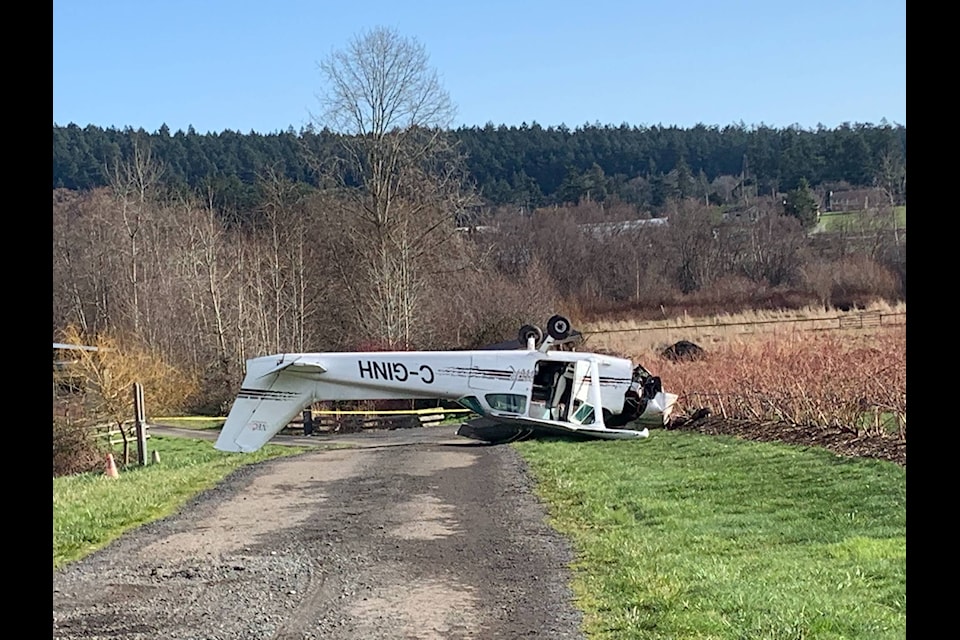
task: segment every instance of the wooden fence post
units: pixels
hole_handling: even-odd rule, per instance
[[[144,403],[143,389],[141,383],[135,383],[133,388],[134,396],[134,420],[136,433],[138,453],[138,464],[144,467],[147,463],[146,426],[145,422]]]

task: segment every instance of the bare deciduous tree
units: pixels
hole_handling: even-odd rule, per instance
[[[711,284],[722,274],[723,258],[717,230],[718,212],[697,202],[686,200],[669,202],[668,207],[669,229],[667,233],[669,252],[665,260],[674,271],[677,285],[682,293],[689,294]]]
[[[88,287],[89,253],[85,250],[89,239],[89,230],[84,223],[83,213],[86,199],[64,188],[53,191],[53,270],[52,274],[53,292],[53,328],[55,332],[65,326],[76,325],[82,331],[88,331],[96,320],[95,313],[88,321],[91,293]]]
[[[136,136],[133,140],[132,156],[122,162],[118,160],[114,166],[110,181],[123,223],[123,227],[128,240],[128,269],[130,304],[134,333],[139,332],[141,320],[140,290],[141,284],[141,276],[139,272],[140,252],[140,233],[144,223],[144,218],[148,211],[148,201],[158,184],[163,172],[163,166],[154,159],[148,144],[143,145]]]
[[[782,216],[771,213],[762,217],[757,221],[749,225],[749,251],[742,268],[746,276],[756,283],[766,283],[774,287],[799,282],[803,260],[803,251],[806,239],[802,229],[796,219],[788,216]]]
[[[463,166],[447,134],[455,110],[421,44],[390,29],[376,28],[353,39],[345,49],[333,53],[319,65],[326,82],[321,123],[340,134],[344,153],[338,162],[323,168],[333,176],[348,201],[344,262],[351,264],[349,279],[357,296],[357,323],[367,338],[381,341],[392,347],[410,346],[428,285],[429,264],[453,232],[456,213],[470,202],[470,193],[463,189]]]

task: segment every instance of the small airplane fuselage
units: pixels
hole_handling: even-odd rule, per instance
[[[454,401],[477,414],[489,425],[498,425],[497,434],[502,434],[504,424],[521,431],[575,432],[592,437],[613,438],[645,437],[648,431],[626,427],[664,424],[677,397],[663,392],[660,380],[627,359],[606,355],[551,349],[551,337],[537,350],[532,336],[523,350],[421,351],[280,354],[248,360],[245,379],[215,447],[225,451],[256,451],[307,407],[318,401],[338,400],[441,399]],[[493,440],[504,439],[481,424],[460,431],[462,436]]]

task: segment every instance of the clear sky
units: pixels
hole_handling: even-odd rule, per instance
[[[517,1],[393,0],[53,0],[53,122],[58,125],[143,128],[153,133],[164,123],[174,132],[192,125],[199,133],[232,131],[268,133],[306,126],[319,108],[318,95],[324,91],[317,63],[364,30],[383,25],[421,42],[458,110],[454,126],[533,123],[574,128],[587,123],[679,126],[736,124],[833,128],[845,122],[906,124],[906,0],[661,0]]]

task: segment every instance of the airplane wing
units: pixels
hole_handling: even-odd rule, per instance
[[[531,418],[496,412],[484,417],[474,419],[462,424],[457,433],[462,436],[494,443],[512,442],[534,436],[570,436],[591,439],[634,439],[649,437],[649,429],[635,430],[588,426],[566,422]]]

